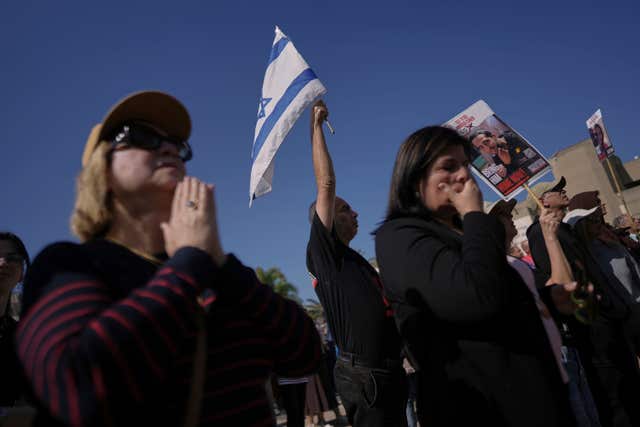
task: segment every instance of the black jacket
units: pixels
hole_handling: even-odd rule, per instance
[[[503,226],[494,218],[479,212],[466,214],[463,221],[464,236],[460,235],[435,221],[412,217],[393,219],[382,225],[376,235],[376,253],[386,294],[393,306],[397,325],[409,352],[419,368],[418,387],[419,416],[423,425],[438,426],[476,425],[509,426],[572,426],[567,390],[563,384],[533,296],[518,274],[506,261]]]

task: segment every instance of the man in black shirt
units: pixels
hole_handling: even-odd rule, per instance
[[[359,254],[348,246],[358,230],[357,214],[346,201],[336,196],[336,182],[332,162],[325,142],[322,126],[328,115],[328,111],[323,101],[317,101],[312,110],[312,154],[318,193],[317,198],[310,208],[311,231],[307,251],[307,268],[314,278],[313,284],[339,351],[334,373],[336,386],[351,426],[406,426],[405,410],[407,389],[406,381],[400,357],[401,341],[394,322],[391,308],[384,298],[380,279],[374,268]]]

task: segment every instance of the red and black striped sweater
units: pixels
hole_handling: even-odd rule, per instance
[[[314,372],[320,360],[320,341],[312,321],[297,304],[274,293],[271,288],[258,282],[253,270],[243,265],[231,254],[223,267],[217,269],[207,253],[195,248],[182,248],[175,255],[159,266],[110,241],[96,240],[85,244],[57,243],[44,249],[34,261],[24,287],[23,315],[16,336],[17,352],[32,395],[39,409],[36,425],[109,425],[113,426],[144,425],[180,426],[183,421],[192,373],[195,348],[196,312],[205,308],[208,341],[205,382],[200,425],[257,426],[275,425],[265,390],[265,384],[271,372],[287,377],[302,376]],[[205,302],[197,302],[203,291],[210,296]]]

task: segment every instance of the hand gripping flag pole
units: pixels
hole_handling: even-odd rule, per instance
[[[262,90],[258,106],[257,120],[252,151],[252,162],[250,184],[250,207],[254,199],[271,191],[274,171],[274,160],[275,154],[301,113],[320,96],[326,93],[326,89],[299,53],[288,37],[276,26],[274,40],[263,82]],[[329,127],[333,134],[333,128],[328,124]]]

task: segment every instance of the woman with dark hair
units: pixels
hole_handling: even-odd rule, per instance
[[[296,303],[278,296],[270,287],[259,283],[253,270],[242,265],[236,257],[222,250],[217,224],[213,186],[186,175],[185,163],[193,156],[188,142],[191,128],[190,116],[181,102],[166,93],[148,91],[133,94],[114,106],[101,123],[93,128],[85,146],[71,227],[82,243],[58,242],[48,246],[36,257],[24,285],[24,313],[17,331],[17,352],[38,410],[36,425],[100,426],[208,426],[276,426],[264,385],[272,372],[284,376],[302,376],[315,372],[320,356],[320,342],[312,321]]]
[[[10,232],[0,232],[0,407],[8,407],[13,406],[20,396],[22,391],[17,360],[14,351],[13,341],[18,320],[12,316],[11,303],[11,294],[16,285],[22,281],[29,265],[29,256],[24,244],[18,236]]]
[[[410,135],[399,149],[393,172],[386,219],[376,233],[376,253],[387,298],[391,301],[397,325],[417,374],[418,412],[421,424],[428,426],[490,425],[495,426],[566,426],[574,424],[564,383],[532,294],[516,271],[509,266],[505,257],[505,230],[498,219],[484,213],[482,195],[469,170],[468,142],[451,129],[434,126],[421,129]],[[556,291],[549,291],[557,301],[567,302],[568,296],[562,287]]]

